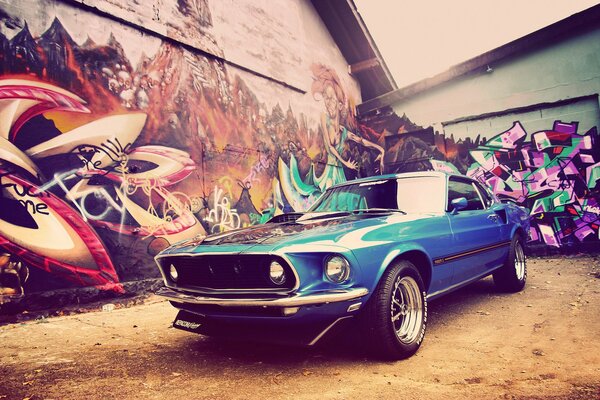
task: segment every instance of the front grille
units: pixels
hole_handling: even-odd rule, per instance
[[[295,284],[295,277],[290,266],[282,259],[277,257],[260,255],[196,255],[189,256],[166,257],[160,260],[161,265],[168,277],[169,265],[174,265],[178,271],[179,276],[176,283],[177,287],[186,288],[223,290],[266,289],[291,290]],[[286,278],[282,285],[276,285],[269,277],[269,270],[270,264],[274,259],[284,267]]]

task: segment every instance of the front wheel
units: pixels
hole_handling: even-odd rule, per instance
[[[418,270],[411,262],[404,260],[393,265],[385,272],[364,311],[363,320],[363,327],[367,337],[367,342],[375,356],[386,359],[403,359],[411,356],[418,350],[425,335],[427,316],[427,304],[423,281]]]
[[[527,276],[526,259],[523,242],[520,235],[516,234],[512,240],[507,259],[504,265],[493,274],[494,282],[499,289],[506,292],[519,292],[524,288]]]

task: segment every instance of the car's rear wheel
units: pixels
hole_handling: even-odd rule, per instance
[[[423,281],[418,270],[411,262],[404,260],[394,264],[385,272],[364,311],[363,320],[363,327],[367,338],[367,342],[375,356],[386,359],[402,359],[411,356],[419,349],[425,333],[427,317],[427,304]]]
[[[499,289],[506,292],[516,292],[521,291],[524,287],[526,282],[527,274],[526,259],[523,240],[519,234],[516,234],[512,240],[507,259],[504,265],[493,274],[494,282]]]

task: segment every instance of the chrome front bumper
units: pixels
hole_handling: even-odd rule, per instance
[[[237,307],[295,307],[307,305],[313,305],[339,302],[351,300],[362,297],[368,294],[368,289],[364,288],[357,288],[342,290],[336,290],[326,291],[308,295],[294,295],[289,297],[277,298],[219,298],[187,294],[165,287],[163,287],[155,293],[172,301],[191,304],[210,305]]]

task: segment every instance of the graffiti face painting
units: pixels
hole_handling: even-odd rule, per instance
[[[274,180],[275,193],[279,195],[281,204],[289,203],[292,211],[305,211],[328,187],[346,181],[346,171],[358,171],[366,158],[366,165],[378,164],[373,168],[369,168],[368,175],[379,175],[383,170],[383,161],[385,152],[383,147],[366,139],[351,130],[357,130],[357,123],[353,116],[338,76],[332,69],[320,64],[315,64],[312,68],[313,75],[312,94],[317,101],[323,100],[324,110],[321,115],[319,129],[325,151],[320,158],[320,163],[310,163],[309,171],[301,171],[294,155],[290,153],[288,163],[281,156],[278,163],[278,179]],[[362,159],[357,161],[352,155],[345,155],[348,141],[358,144],[364,148]],[[278,214],[282,210],[275,210],[274,215]]]

